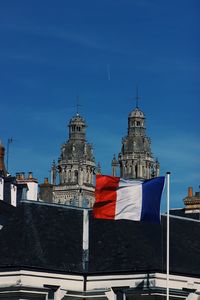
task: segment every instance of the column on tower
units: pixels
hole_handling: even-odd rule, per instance
[[[51,184],[56,185],[56,178],[57,172],[56,168],[55,159],[52,164],[51,171]]]
[[[99,175],[101,175],[101,167],[100,162],[98,162],[96,170],[96,174]]]
[[[116,176],[117,172],[117,168],[119,164],[116,158],[115,154],[114,154],[111,165],[112,167],[112,176]]]

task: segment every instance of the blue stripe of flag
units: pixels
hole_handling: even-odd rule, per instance
[[[165,179],[164,175],[160,177],[157,177],[143,182],[142,185],[142,206],[141,217],[141,221],[145,222],[156,223],[160,223],[160,210],[161,196],[164,185]]]

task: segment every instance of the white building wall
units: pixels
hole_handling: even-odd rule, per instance
[[[11,205],[15,206],[16,208],[17,204],[17,187],[13,184],[12,183],[10,187],[11,189]]]
[[[37,201],[38,191],[38,183],[33,181],[31,182],[27,182],[28,187],[27,196],[27,200],[30,200]]]
[[[82,292],[84,288],[83,285],[83,280],[84,282],[83,276],[69,275],[65,275],[53,273],[38,272],[21,270],[22,271],[0,272],[0,287],[5,286],[11,287],[16,286],[16,283],[20,283],[21,286],[28,286],[33,288],[38,287],[36,288],[41,288],[45,285],[59,286],[66,290],[70,290],[78,292]]]
[[[4,179],[2,178],[0,178],[0,200],[4,200]]]
[[[11,287],[11,293],[13,288],[18,286],[25,287],[29,287],[29,293],[31,289],[33,292],[35,288],[43,288],[45,284],[53,287],[57,286],[58,290],[54,296],[54,300],[62,300],[64,295],[71,298],[78,299],[76,292],[89,292],[97,292],[96,299],[107,296],[108,300],[115,300],[116,296],[113,292],[113,287],[125,287],[136,288],[142,283],[150,288],[166,288],[166,274],[157,273],[147,274],[112,275],[104,276],[88,276],[86,285],[88,290],[84,291],[84,277],[82,276],[60,274],[29,271],[22,270],[20,271],[0,272],[0,288],[7,287],[7,288]],[[170,275],[169,286],[172,292],[170,294],[171,299],[179,298],[185,299],[186,295],[183,296],[175,295],[173,291],[178,290],[181,292],[185,289],[193,287],[197,294],[200,290],[200,279],[182,276]],[[84,294],[80,294],[80,298],[91,298],[93,296],[87,296]],[[159,296],[165,296],[164,292]]]

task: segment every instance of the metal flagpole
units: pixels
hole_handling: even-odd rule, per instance
[[[169,217],[170,201],[170,172],[168,172],[166,173],[167,181],[167,240],[166,263],[166,296],[167,300],[169,300],[169,229],[170,231],[169,224]]]
[[[87,269],[89,257],[89,213],[88,209],[83,209],[83,242],[82,246],[83,252],[82,263],[83,261],[83,268],[85,272]]]

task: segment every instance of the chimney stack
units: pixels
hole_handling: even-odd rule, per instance
[[[28,172],[28,179],[33,179],[33,173],[32,172]]]
[[[192,187],[188,187],[188,197],[191,197],[189,198],[193,197],[193,188]]]
[[[49,184],[48,178],[44,178],[44,184]]]
[[[25,179],[25,172],[21,172],[20,175],[20,179],[23,180]]]
[[[20,173],[18,171],[16,174],[16,179],[19,180],[20,178]]]

